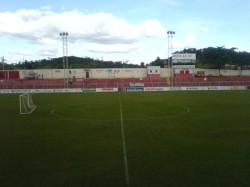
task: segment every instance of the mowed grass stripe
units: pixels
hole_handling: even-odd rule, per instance
[[[122,101],[120,92],[118,93],[119,99],[119,103],[120,113],[121,131],[122,143],[123,149],[124,165],[125,174],[126,186],[129,187],[130,185],[130,181],[128,165],[127,151],[126,142],[125,134],[124,129],[124,121],[123,116]]]

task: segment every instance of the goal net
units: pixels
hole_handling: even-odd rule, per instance
[[[36,107],[33,102],[32,97],[32,93],[28,93],[30,92],[26,93],[25,93],[19,96],[20,112],[20,114],[30,114],[34,111]]]

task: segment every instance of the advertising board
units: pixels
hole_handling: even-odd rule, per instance
[[[153,91],[157,92],[160,91],[158,92],[163,91],[169,91],[170,89],[170,87],[145,87],[144,90],[145,91],[151,92],[149,91],[155,92]]]
[[[96,88],[82,88],[82,90],[81,88],[82,92],[96,92]]]
[[[144,83],[139,83],[141,82],[137,83],[129,83],[129,86],[133,87],[131,86],[136,87],[144,87]]]
[[[174,54],[172,55],[172,59],[173,67],[176,68],[195,68],[196,58],[196,54]]]
[[[189,59],[192,60],[196,60],[196,54],[195,53],[181,54],[183,53],[179,54],[181,53],[177,54],[178,53],[172,55],[173,60],[185,60]]]
[[[96,92],[118,92],[118,88],[96,88]]]
[[[158,92],[163,91],[202,91],[231,90],[246,90],[250,88],[246,86],[192,86],[190,87],[141,87],[137,87],[119,88],[119,91],[132,92],[137,92],[146,91],[150,92],[154,91]],[[27,92],[34,93],[72,93],[93,92],[118,92],[118,88],[85,88],[81,89],[77,88],[75,89],[4,89],[0,90],[0,94],[19,94]]]
[[[194,69],[195,67],[195,65],[174,65],[173,63],[173,68],[180,69],[188,68],[189,69]]]
[[[123,91],[131,92],[144,91],[144,88],[142,87],[132,87],[130,88],[124,88]]]

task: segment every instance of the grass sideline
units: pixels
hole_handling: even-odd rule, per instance
[[[129,177],[131,186],[142,187],[164,186],[250,186],[250,148],[250,91],[198,91],[194,92],[164,92],[108,93],[54,94],[33,94],[33,101],[39,107],[30,115],[19,115],[18,94],[0,95],[0,179],[0,186],[71,186],[75,187],[90,186],[126,186],[124,170],[119,99],[120,94],[124,130],[126,141]]]

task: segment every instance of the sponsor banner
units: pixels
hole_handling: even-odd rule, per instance
[[[11,90],[0,90],[0,93],[2,94],[6,94],[9,93],[7,94],[12,93],[14,92]]]
[[[182,89],[182,87],[169,87],[169,91],[181,91]]]
[[[119,91],[135,92],[144,91],[194,91],[203,91],[208,90],[206,91],[225,90],[245,90],[250,89],[250,87],[244,86],[205,86],[197,87],[199,86],[194,86],[192,87],[144,87],[137,87],[119,88]],[[79,89],[81,88],[78,88],[74,89],[6,89],[0,90],[0,94],[19,94],[27,92],[36,93],[73,93],[92,92],[118,92],[118,88],[85,88]]]
[[[196,60],[196,54],[194,53],[188,53],[190,54],[186,53],[187,54],[183,53],[185,54],[181,53],[177,54],[176,52],[176,54],[172,54],[172,59],[175,60],[173,59],[182,60],[191,59],[192,60]]]
[[[64,93],[66,91],[63,89],[54,89],[56,90],[51,90],[53,94],[54,93]]]
[[[29,89],[7,89],[5,90],[0,90],[0,93],[5,94],[6,93],[10,94],[15,93],[20,93],[31,92],[31,90]]]
[[[202,87],[182,87],[182,90],[195,91],[210,90],[231,90],[227,87],[213,86],[209,87],[211,86],[206,87],[206,86]]]
[[[82,88],[82,90],[81,88],[82,92],[96,92],[96,88]]]
[[[129,83],[129,86],[134,87],[144,87],[144,83]]]
[[[202,87],[181,87],[181,90],[185,90],[194,91],[211,90],[211,91],[216,90],[246,90],[246,86],[212,86],[204,87],[200,86]]]
[[[132,87],[130,88],[123,88],[123,91],[131,92],[144,91],[144,88],[142,87]]]
[[[24,93],[28,92],[33,93],[79,93],[83,91],[80,89],[11,89],[9,90],[0,90],[0,93]]]
[[[175,59],[172,60],[173,64],[195,64],[195,60],[188,59],[184,59],[176,60],[177,59],[173,60]]]
[[[196,54],[173,54],[172,57],[172,61],[174,65],[177,64],[181,65],[184,64],[195,64],[196,60]]]
[[[145,86],[144,91],[157,91],[155,92],[160,91],[169,91],[170,89],[170,87],[146,87]]]
[[[245,86],[233,86],[232,85],[231,90],[247,90],[247,87]]]
[[[231,87],[229,86],[210,86],[206,88],[208,88],[208,90],[230,90]]]
[[[29,92],[34,93],[54,93],[54,90],[52,89],[31,89],[33,90],[29,90]]]
[[[55,93],[78,93],[82,92],[82,90],[78,88],[79,89],[52,89],[52,92]]]
[[[194,69],[195,67],[195,65],[173,65],[173,68],[178,69]]]
[[[118,88],[96,88],[96,92],[118,92]]]
[[[208,90],[208,88],[206,87],[183,87],[182,90],[188,90],[192,91],[201,90]]]

